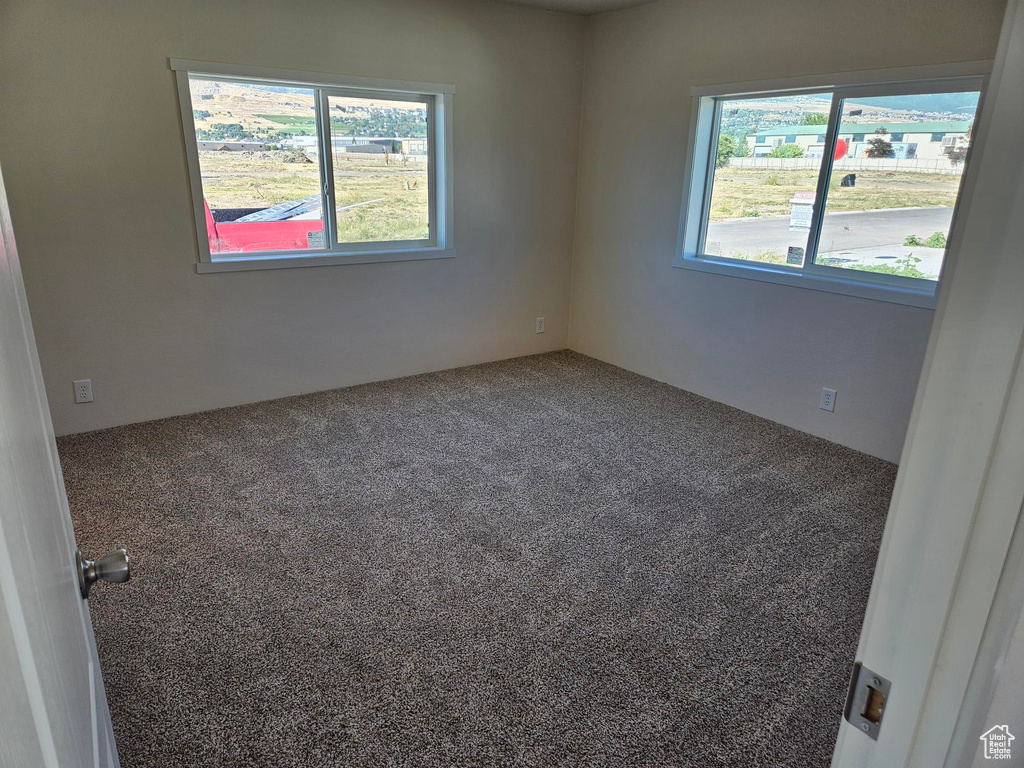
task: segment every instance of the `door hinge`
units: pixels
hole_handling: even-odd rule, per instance
[[[866,668],[861,662],[856,662],[854,666],[844,713],[845,718],[851,725],[877,741],[885,708],[891,688],[890,681]]]

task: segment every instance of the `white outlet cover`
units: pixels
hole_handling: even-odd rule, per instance
[[[546,319],[543,317],[538,317],[536,320],[536,333],[540,334],[545,332]]]
[[[835,402],[837,394],[836,390],[828,388],[823,388],[821,394],[820,405],[819,407],[823,410],[834,412],[835,406]]]
[[[73,381],[76,403],[88,403],[94,401],[92,387],[90,379]]]

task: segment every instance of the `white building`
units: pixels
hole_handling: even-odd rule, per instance
[[[846,157],[863,158],[870,147],[870,140],[883,134],[876,133],[883,128],[887,133],[883,136],[892,146],[896,159],[938,159],[946,155],[953,149],[968,146],[971,121],[931,121],[929,122],[849,123],[842,125],[838,139],[846,141],[847,149]],[[766,129],[747,136],[746,140],[752,157],[761,157],[771,154],[776,148],[785,144],[794,144],[802,148],[805,157],[821,157],[824,151],[827,125],[790,125]]]

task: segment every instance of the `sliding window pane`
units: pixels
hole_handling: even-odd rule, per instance
[[[420,102],[329,96],[329,107],[338,241],[342,243],[421,240],[429,239],[428,130],[427,104]]]
[[[937,280],[941,270],[979,98],[978,92],[901,95],[843,100],[839,130],[839,158],[834,162],[815,263],[852,270]]]
[[[717,130],[718,140],[711,157],[714,173],[709,203],[705,212],[706,234],[702,251],[705,255],[801,267],[807,243],[816,188],[823,157],[831,97],[828,93],[720,100]]]
[[[321,192],[322,184],[317,158],[314,90],[219,81],[190,77],[190,87],[209,242],[212,254],[276,251],[314,250],[325,247]]]

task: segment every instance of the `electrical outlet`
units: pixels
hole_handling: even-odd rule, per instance
[[[830,412],[834,412],[837,392],[833,389],[823,388],[821,393],[820,404],[819,408]]]
[[[94,401],[92,386],[90,378],[83,380],[73,380],[75,395],[75,403],[88,403]]]
[[[536,333],[541,334],[545,332],[546,321],[544,317],[538,317],[536,320]]]

